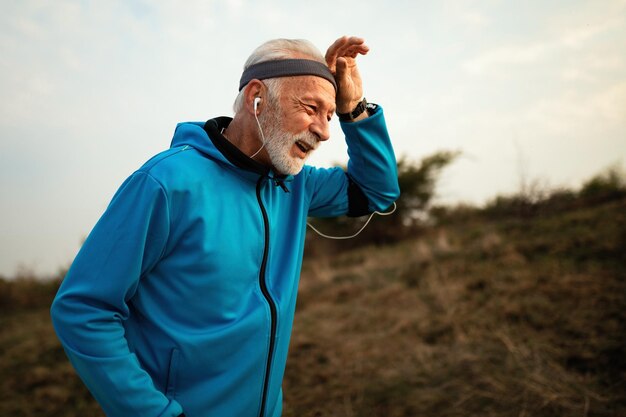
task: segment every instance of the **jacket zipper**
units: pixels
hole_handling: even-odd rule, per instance
[[[258,203],[260,207],[263,219],[265,243],[261,267],[259,277],[260,286],[262,293],[269,305],[271,316],[270,341],[265,374],[261,406],[259,417],[264,417],[267,397],[268,393],[270,373],[276,333],[277,309],[275,303],[271,297],[267,287],[265,273],[269,249],[269,219],[261,198],[261,188],[263,176],[257,182],[256,192]]]

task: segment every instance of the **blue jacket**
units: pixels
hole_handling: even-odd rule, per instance
[[[351,183],[357,184],[365,196],[369,211],[387,209],[399,195],[395,159],[386,128],[381,107],[370,117],[358,122],[342,124],[349,150],[348,175],[340,168],[322,169],[306,166],[298,175],[282,179],[243,155],[219,134],[219,125],[227,125],[229,118],[217,118],[205,123],[182,123],[177,126],[170,149],[154,156],[124,182],[78,253],[50,309],[54,326],[69,358],[81,378],[109,417],[176,416],[184,412],[187,417],[281,416],[282,404],[282,383],[293,320],[305,238],[307,216],[334,216],[348,214]]]

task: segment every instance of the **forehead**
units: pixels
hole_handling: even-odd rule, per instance
[[[333,85],[326,79],[320,77],[307,75],[305,76],[299,76],[289,77],[284,85],[285,90],[283,92],[288,94],[292,94],[300,98],[309,98],[314,99],[330,106],[333,106],[335,102],[335,90]]]

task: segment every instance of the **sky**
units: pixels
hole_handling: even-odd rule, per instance
[[[7,277],[28,271],[41,275],[54,274],[68,266],[122,181],[151,156],[168,147],[177,122],[230,115],[244,61],[258,45],[272,38],[306,38],[323,52],[340,35],[362,36],[372,51],[358,60],[367,100],[382,105],[396,154],[415,161],[441,150],[461,151],[461,156],[441,175],[437,200],[445,204],[483,204],[497,195],[518,192],[521,183],[537,182],[543,187],[576,187],[611,165],[624,166],[626,154],[626,0],[434,1],[417,0],[340,2],[336,1],[157,1],[0,0],[3,12],[0,16],[0,167],[0,275]],[[329,166],[347,162],[346,148],[337,119],[332,122],[331,138],[309,159],[312,165]]]

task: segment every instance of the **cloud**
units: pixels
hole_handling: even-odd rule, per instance
[[[461,64],[464,70],[473,75],[497,75],[509,70],[513,67],[535,64],[552,59],[562,53],[577,53],[582,49],[595,44],[594,40],[600,36],[618,32],[612,42],[620,42],[620,31],[623,36],[624,18],[620,17],[614,18],[612,17],[602,22],[569,28],[551,38],[536,39],[531,42],[520,44],[513,44],[501,45],[483,52]]]
[[[535,43],[535,44],[513,47],[509,46],[499,47],[481,54],[477,57],[470,60],[462,64],[463,68],[472,74],[478,74],[480,75],[488,73],[499,72],[503,70],[502,66],[511,66],[521,64],[527,64],[535,62],[546,54],[549,49],[549,45],[542,43]]]
[[[566,91],[555,97],[546,97],[536,102],[523,113],[519,115],[519,121],[523,124],[529,126],[534,130],[539,131],[548,140],[556,140],[562,136],[576,137],[585,136],[587,140],[595,140],[600,145],[603,139],[596,137],[598,132],[606,128],[617,128],[621,125],[623,129],[626,121],[626,82],[620,82],[588,95],[580,92],[572,91]]]

